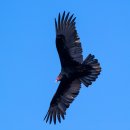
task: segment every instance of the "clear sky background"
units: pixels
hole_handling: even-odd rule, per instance
[[[86,130],[130,130],[130,54],[130,0],[63,0],[61,1],[57,0],[53,1],[35,0],[1,0],[0,3],[0,130],[77,130],[81,129]],[[57,17],[58,13],[65,10],[75,14],[77,23],[76,26],[82,43],[84,59],[89,53],[94,54],[101,64],[102,68],[101,74],[97,80],[91,87],[85,88],[83,85],[79,95],[67,111],[67,115],[65,120],[61,124],[53,125],[46,124],[43,119],[48,109],[51,99],[57,88],[58,84],[54,82],[60,70],[60,64],[57,52],[55,46],[55,37],[54,18]]]

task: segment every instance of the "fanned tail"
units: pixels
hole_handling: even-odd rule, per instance
[[[92,82],[96,80],[101,71],[101,68],[99,63],[97,59],[95,59],[94,55],[89,54],[87,58],[83,61],[82,65],[85,66],[86,66],[87,72],[88,73],[84,76],[80,78],[80,81],[87,87],[92,84]]]

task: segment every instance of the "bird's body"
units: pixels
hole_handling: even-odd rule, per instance
[[[66,114],[66,110],[70,105],[74,99],[79,93],[81,87],[81,83],[82,83],[87,87],[92,84],[92,80],[94,82],[100,73],[101,69],[100,64],[99,64],[97,59],[94,58],[94,55],[89,54],[87,58],[83,61],[82,50],[81,44],[76,30],[75,23],[75,17],[74,19],[72,14],[69,18],[69,14],[68,12],[66,16],[64,11],[61,19],[60,13],[58,17],[58,23],[55,19],[56,37],[56,46],[59,56],[61,64],[61,71],[57,79],[60,83],[58,88],[52,99],[48,112],[45,117],[46,122],[50,121],[51,124],[52,120],[53,120],[55,124],[57,118],[60,123],[61,121],[61,116],[64,120],[64,115]]]

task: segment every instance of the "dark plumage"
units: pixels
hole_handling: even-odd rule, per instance
[[[82,83],[87,87],[92,84],[92,81],[95,81],[99,74],[100,74],[101,68],[99,63],[97,59],[94,58],[94,55],[89,54],[87,58],[83,61],[82,50],[81,44],[77,32],[75,25],[75,19],[77,18],[72,15],[70,17],[70,13],[65,14],[65,11],[62,16],[62,18],[59,12],[58,20],[57,22],[55,18],[56,38],[56,46],[59,56],[61,64],[61,71],[58,77],[57,76],[57,81],[61,81],[60,82],[59,86],[54,96],[51,101],[49,109],[44,119],[45,119],[47,123],[48,121],[51,123],[53,119],[55,125],[57,119],[60,123],[61,122],[61,118],[65,119],[66,110],[70,105],[78,94],[81,87],[81,83]]]

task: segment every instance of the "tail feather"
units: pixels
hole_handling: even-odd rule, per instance
[[[91,80],[89,80],[84,77],[85,78],[81,78],[81,82],[87,87],[89,87],[87,86],[93,84],[89,81]]]
[[[86,66],[86,69],[88,69],[87,72],[90,72],[80,78],[80,81],[87,87],[92,84],[92,82],[96,80],[101,71],[101,68],[99,63],[97,59],[95,59],[94,55],[89,54],[87,58],[83,61],[82,65]],[[90,67],[87,67],[88,66]]]

